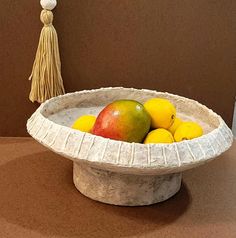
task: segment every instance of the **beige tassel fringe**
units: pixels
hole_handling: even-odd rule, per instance
[[[44,9],[41,13],[40,18],[44,26],[41,32],[39,42],[38,48],[36,53],[36,57],[34,62],[32,72],[28,80],[32,80],[31,86],[31,90],[29,98],[32,102],[38,101],[37,102],[41,103],[52,97],[60,95],[65,93],[63,82],[61,74],[61,65],[59,51],[57,34],[55,29],[52,24],[53,18],[53,13],[49,10]]]

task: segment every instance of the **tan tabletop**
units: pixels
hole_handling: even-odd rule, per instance
[[[185,172],[183,176],[183,184],[179,193],[172,198],[165,202],[150,206],[142,207],[122,207],[107,205],[88,199],[78,192],[72,183],[72,162],[51,152],[30,138],[0,138],[0,238],[12,238],[83,237],[110,237],[159,237],[163,238],[168,237],[194,238],[199,237],[210,237],[236,238],[236,143],[218,159],[198,168]]]

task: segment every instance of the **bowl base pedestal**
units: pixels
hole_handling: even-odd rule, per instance
[[[76,187],[81,193],[90,198],[101,202],[111,204],[125,206],[137,206],[148,205],[164,201],[171,197],[179,191],[181,184],[182,173],[159,175],[160,176],[150,175],[135,175],[123,174],[94,168],[84,164],[74,162],[73,167],[73,180]]]

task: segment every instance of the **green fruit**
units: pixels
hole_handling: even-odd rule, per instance
[[[130,142],[142,142],[144,138],[150,129],[151,119],[149,115],[142,104],[136,101],[132,100],[119,100],[115,101],[107,106],[101,111],[96,120],[92,133],[96,135],[117,140],[125,141]]]

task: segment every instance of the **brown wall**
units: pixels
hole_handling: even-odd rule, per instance
[[[62,72],[67,92],[83,89],[97,88],[103,86],[121,86],[141,88],[148,88],[175,93],[198,100],[218,112],[231,126],[234,97],[236,93],[236,14],[236,1],[226,0],[222,1],[204,0],[195,1],[134,0],[61,0],[54,12],[55,18],[54,22],[59,35],[62,65]],[[31,0],[0,1],[0,136],[21,136],[26,135],[25,124],[27,119],[38,106],[29,102],[28,95],[30,88],[30,83],[27,79],[30,73],[38,41],[41,24],[39,20],[40,8],[39,1]]]

